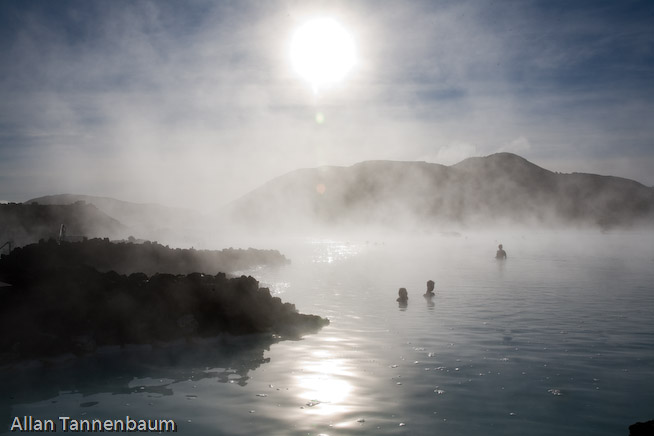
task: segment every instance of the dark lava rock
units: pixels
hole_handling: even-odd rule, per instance
[[[295,337],[318,330],[330,322],[326,319],[313,315],[299,314],[294,305],[272,296],[268,288],[260,288],[258,281],[251,277],[228,278],[225,274],[207,275],[199,273],[184,274],[155,274],[149,277],[143,273],[133,273],[128,276],[111,271],[102,273],[90,266],[78,265],[72,266],[66,261],[51,267],[31,268],[38,263],[38,257],[30,256],[28,264],[13,256],[22,254],[20,250],[15,250],[8,256],[4,256],[0,262],[0,276],[13,286],[3,288],[0,297],[0,364],[18,360],[58,355],[66,353],[84,354],[106,345],[152,344],[196,337],[211,337],[224,333],[239,335],[245,334],[266,333]]]
[[[646,422],[638,422],[629,426],[629,436],[654,436],[654,419]]]

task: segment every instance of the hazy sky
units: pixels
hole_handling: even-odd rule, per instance
[[[272,178],[299,167],[351,164],[368,159],[419,160],[450,164],[470,156],[511,150],[548,169],[618,175],[654,186],[654,2],[650,1],[308,1],[7,1],[0,4],[0,200],[22,201],[36,196],[58,193],[80,193],[206,209],[229,201]],[[309,18],[331,16],[349,31],[356,45],[357,62],[345,80],[317,94],[296,74],[289,59],[289,47],[294,31]],[[316,123],[316,113],[322,113],[325,122]]]

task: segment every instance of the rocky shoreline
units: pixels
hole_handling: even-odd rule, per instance
[[[93,352],[99,347],[116,345],[164,343],[181,339],[189,340],[195,337],[211,337],[224,333],[236,335],[266,333],[292,337],[315,331],[328,324],[328,320],[315,315],[300,314],[293,305],[271,295],[269,289],[260,287],[256,278],[243,276],[230,279],[224,272],[213,275],[200,273],[182,274],[157,273],[149,276],[141,272],[124,275],[111,271],[103,273],[88,265],[72,265],[68,262],[45,263],[44,259],[52,257],[59,246],[46,243],[15,250],[0,260],[0,279],[13,285],[0,289],[0,327],[3,333],[0,339],[0,364],[21,360],[55,356],[65,353],[84,354]],[[30,256],[24,257],[24,249],[30,250]]]

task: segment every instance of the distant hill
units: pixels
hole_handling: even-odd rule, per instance
[[[347,167],[326,167],[298,170],[276,178],[227,206],[226,212],[231,218],[245,225],[297,226],[310,223],[345,225],[349,224],[428,227],[440,224],[454,223],[468,225],[511,223],[538,225],[598,225],[602,227],[654,224],[654,189],[624,178],[577,173],[561,174],[544,169],[515,154],[498,153],[485,157],[470,158],[451,166],[422,162],[366,161]]]
[[[123,237],[127,231],[123,224],[104,213],[94,206],[86,203],[79,202],[73,204],[65,205],[15,204],[17,203],[0,204],[0,245],[8,241],[13,241],[13,245],[20,246],[37,242],[42,239],[58,238],[61,224],[65,224],[67,228],[67,235],[71,237],[105,237],[114,238]]]
[[[93,205],[101,211],[119,221],[129,228],[130,233],[140,238],[151,239],[163,239],[165,235],[169,235],[174,231],[179,232],[186,227],[192,227],[200,221],[199,213],[191,210],[171,207],[155,204],[133,203],[112,198],[73,194],[60,194],[40,197],[28,200],[26,204],[35,203],[49,205],[63,205],[76,203],[81,201]]]

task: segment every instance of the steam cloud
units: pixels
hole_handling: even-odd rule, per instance
[[[0,101],[0,198],[16,202],[51,193],[80,193],[212,210],[275,177],[297,168],[327,165],[350,165],[367,159],[422,160],[450,164],[469,156],[512,150],[551,170],[593,172],[631,177],[651,186],[653,128],[649,122],[653,94],[645,49],[652,40],[646,15],[622,14],[618,4],[601,14],[586,17],[582,6],[570,6],[566,13],[531,2],[493,6],[471,1],[445,6],[424,4],[379,6],[374,2],[336,2],[325,12],[338,17],[354,36],[360,55],[358,67],[345,82],[317,98],[291,70],[287,47],[294,28],[318,10],[317,4],[280,2],[262,4],[198,2],[188,7],[171,3],[90,3],[72,1],[53,5],[47,2],[3,2],[0,11],[2,21]],[[324,124],[315,123],[316,112],[324,114]],[[569,77],[583,77],[583,86]],[[556,22],[557,34],[548,33]]]

